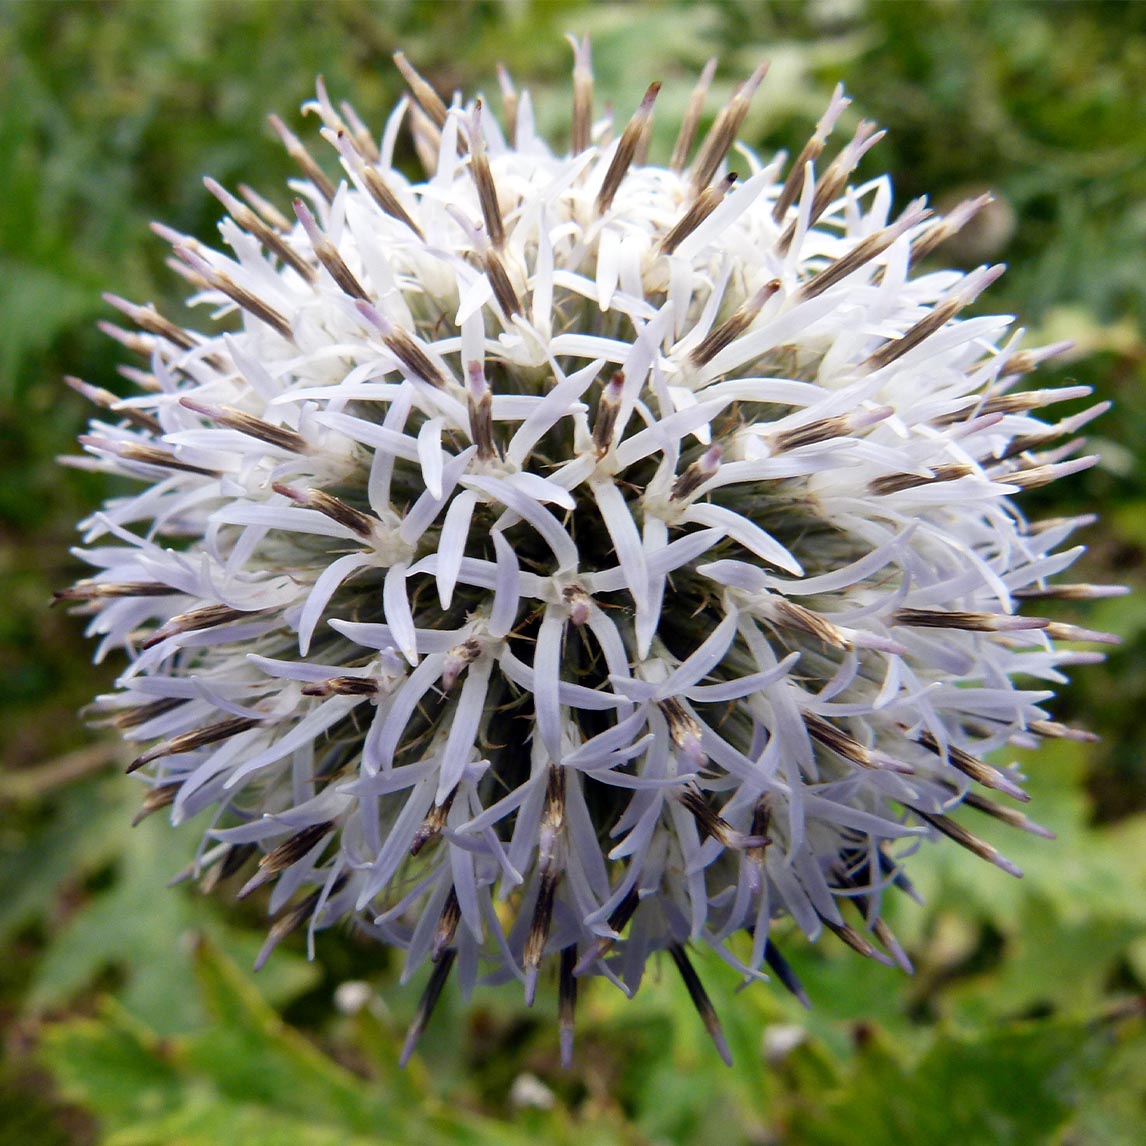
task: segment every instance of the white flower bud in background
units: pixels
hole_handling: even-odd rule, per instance
[[[667,168],[646,161],[656,83],[626,124],[596,117],[588,43],[577,43],[571,146],[554,151],[534,133],[531,101],[502,74],[503,121],[480,100],[444,102],[400,55],[409,89],[377,142],[319,86],[312,112],[342,169],[336,181],[278,119],[272,124],[303,173],[289,208],[205,182],[225,209],[219,251],[160,226],[208,330],[181,330],[154,310],[108,296],[135,329],[108,328],[147,364],[129,371],[141,391],[126,400],[72,379],[103,411],[83,439],[86,466],[137,481],[84,522],[81,555],[95,573],[59,595],[89,615],[100,658],[119,649],[129,666],[96,710],[139,748],[133,767],[148,786],[140,816],[168,807],[175,825],[201,815],[205,838],[194,870],[209,885],[242,871],[241,896],[268,884],[274,921],[259,963],[296,927],[313,933],[347,918],[406,955],[406,974],[434,965],[404,1053],[411,1053],[453,968],[467,994],[479,980],[518,980],[529,1001],[556,970],[563,1056],[569,1060],[578,984],[597,974],[634,993],[651,953],[668,951],[722,1054],[724,1037],[686,948],[706,943],[750,980],[771,975],[802,999],[803,991],[768,933],[786,914],[813,940],[826,928],[864,956],[911,968],[880,912],[886,890],[912,891],[900,861],[924,837],[945,836],[1011,874],[1019,871],[954,811],[961,805],[1029,831],[1021,776],[984,755],[1074,732],[1051,720],[1047,706],[1064,667],[1098,659],[1066,644],[1111,638],[1037,615],[1039,598],[1083,599],[1116,590],[1054,582],[1081,550],[1064,547],[1083,519],[1028,522],[1015,498],[1094,463],[1072,437],[1101,407],[1049,422],[1044,409],[1087,391],[1026,389],[1023,377],[1058,348],[1020,350],[1008,316],[959,317],[1002,270],[933,271],[919,262],[988,201],[983,196],[939,218],[920,200],[895,213],[887,178],[851,183],[857,163],[882,135],[865,122],[842,144],[831,139],[848,102],[839,89],[800,156],[763,162],[735,140],[765,68],[749,77],[698,140],[710,64],[692,98]],[[400,131],[411,130],[427,178],[412,184],[391,162]],[[726,172],[734,147],[747,177]]]

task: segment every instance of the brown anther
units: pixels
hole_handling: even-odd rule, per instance
[[[723,200],[738,178],[735,172],[729,172],[719,183],[706,187],[690,204],[683,215],[661,239],[658,245],[659,254],[671,255],[685,238],[698,228]]]
[[[862,240],[849,252],[831,263],[799,288],[798,297],[800,301],[814,298],[880,255],[913,226],[930,216],[931,212],[916,201],[908,206],[900,219]]]
[[[363,165],[360,172],[364,187],[374,201],[385,213],[406,225],[420,239],[424,240],[424,234],[387,185],[382,175],[375,167]]]
[[[121,363],[116,366],[116,373],[146,393],[155,394],[161,393],[163,388],[155,374],[130,365]],[[140,420],[139,425],[156,432],[162,431],[157,420],[130,405],[128,400],[123,400],[114,407],[115,412],[121,412],[123,416],[133,421],[144,419],[150,420],[146,425]]]
[[[466,364],[468,384],[467,393],[467,406],[471,439],[476,446],[478,459],[482,461],[491,461],[498,455],[494,439],[492,413],[492,393],[484,375],[481,362],[473,361]]]
[[[542,818],[542,827],[555,834],[563,830],[565,819],[566,789],[566,773],[563,767],[551,764],[547,773],[545,806]]]
[[[518,96],[509,73],[505,67],[499,63],[496,67],[506,126],[506,137],[511,147],[515,145],[519,102]]]
[[[824,924],[830,930],[848,946],[862,956],[879,960],[879,954],[872,944],[859,932],[846,923],[839,923],[820,915],[821,920]]]
[[[150,361],[155,344],[154,336],[145,336],[125,329],[115,324],[105,320],[98,320],[96,324],[98,329],[132,352]]]
[[[349,128],[349,132],[355,146],[367,163],[377,164],[381,158],[378,148],[370,131],[357,114],[352,105],[345,101],[341,101],[339,107],[342,114]]]
[[[758,798],[754,806],[750,832],[751,836],[764,840],[769,840],[768,833],[772,816],[772,802],[770,797],[766,794]],[[759,864],[764,862],[767,844],[756,844],[749,848],[747,853],[750,858]]]
[[[452,647],[447,653],[441,678],[443,690],[448,692],[453,686],[464,670],[481,656],[483,649],[482,642],[473,636]]]
[[[917,739],[920,744],[936,755],[945,755],[947,762],[969,778],[987,788],[1000,791],[1017,800],[1024,802],[1029,801],[1030,796],[1015,784],[1006,774],[956,746],[948,745],[945,754],[939,742],[931,732],[924,730]]]
[[[878,766],[871,753],[866,747],[831,722],[805,709],[802,715],[806,728],[811,737],[841,757],[863,768],[874,768]]]
[[[400,327],[395,327],[382,339],[385,345],[412,375],[439,389],[446,389],[447,382],[446,378],[430,359],[414,337]]]
[[[237,893],[237,898],[243,899],[259,887],[272,880],[283,871],[297,863],[334,830],[335,826],[333,820],[308,826],[302,829],[264,855],[259,862],[258,871]]]
[[[207,876],[200,884],[201,890],[206,893],[210,892],[222,881],[237,873],[258,850],[254,842],[231,844],[224,852],[220,859],[211,869]]]
[[[712,79],[715,74],[717,61],[714,56],[706,64],[690,96],[673,149],[669,165],[671,170],[678,173],[685,169],[703,111],[705,99]]]
[[[351,298],[369,301],[369,296],[345,262],[334,243],[321,231],[311,211],[301,199],[295,199],[292,204],[296,215],[311,243],[314,254],[341,290]]]
[[[417,856],[424,847],[439,837],[446,824],[447,818],[457,791],[456,786],[446,797],[442,803],[434,806],[429,810],[422,823],[416,831],[409,851],[411,856]]]
[[[995,847],[975,836],[946,815],[925,812],[911,805],[905,805],[912,813],[947,837],[977,856],[1017,877],[1021,877],[1022,871],[1003,856]]]
[[[1099,739],[1095,734],[1088,731],[1071,727],[1058,722],[1047,720],[1039,720],[1028,723],[1028,731],[1045,738],[1074,740],[1084,743],[1096,743]]]
[[[1062,583],[1053,585],[1033,586],[1012,590],[1011,596],[1016,599],[1051,599],[1077,601],[1094,599],[1123,594],[1125,590],[1118,586],[1107,586],[1084,583]]]
[[[723,452],[719,445],[713,445],[698,459],[689,466],[675,481],[670,492],[670,501],[682,501],[692,496],[719,471]]]
[[[850,416],[840,415],[815,420],[800,426],[778,433],[771,437],[770,443],[774,452],[779,453],[809,445],[818,444],[831,439],[847,435],[851,426]]]
[[[419,1003],[415,1016],[409,1027],[399,1060],[399,1066],[405,1066],[415,1049],[426,1027],[439,999],[457,955],[457,948],[449,947],[441,955],[433,967],[430,977]]]
[[[963,794],[962,803],[1008,825],[1041,837],[1051,839],[1055,838],[1055,833],[1032,820],[1022,812],[996,803],[973,792]]]
[[[815,131],[791,165],[786,179],[773,209],[773,219],[778,225],[799,197],[803,189],[808,163],[818,160],[839,116],[851,101],[842,97],[842,87],[838,87],[826,113],[817,124]]]
[[[175,255],[181,260],[210,287],[226,295],[242,309],[269,326],[285,339],[293,342],[293,332],[287,319],[279,312],[236,282],[226,273],[216,269],[188,246],[178,245],[174,249]]]
[[[393,61],[405,80],[418,104],[434,125],[439,129],[445,124],[448,113],[447,107],[433,88],[410,63],[403,52],[398,51],[393,54]]]
[[[537,896],[523,951],[522,961],[526,976],[526,1004],[532,1005],[536,984],[536,976],[551,930],[557,889],[562,875],[561,868],[551,868],[540,876]]]
[[[286,265],[290,267],[307,282],[313,284],[317,277],[315,269],[302,258],[280,233],[270,226],[253,210],[230,194],[212,178],[208,177],[203,180],[206,187],[230,213],[234,221],[262,243],[264,247],[275,255]]]
[[[337,879],[328,893],[322,888],[317,888],[294,906],[288,908],[282,913],[269,930],[267,938],[255,961],[254,970],[259,971],[279,942],[313,916],[324,894],[336,894],[345,884],[348,877],[344,874]]]
[[[77,377],[68,375],[63,380],[71,388],[89,401],[101,408],[119,415],[138,428],[158,435],[163,432],[161,422],[150,413],[126,404],[117,396],[108,390],[92,385]]]
[[[845,147],[822,175],[816,185],[806,224],[809,228],[815,224],[827,209],[842,193],[852,172],[865,152],[881,139],[885,132],[876,132],[876,125],[868,121],[861,121],[851,142]],[[777,251],[781,254],[787,254],[795,235],[799,220],[793,219],[777,243]]]
[[[109,292],[105,292],[102,297],[107,302],[133,321],[141,330],[154,335],[184,350],[194,349],[197,345],[196,341],[185,331],[163,316],[152,304],[142,305],[133,304]]]
[[[932,475],[928,477],[915,474],[893,474],[874,479],[868,485],[868,491],[879,497],[934,483],[950,481],[969,476],[975,472],[975,466],[961,463],[952,463],[932,467]]]
[[[750,297],[722,324],[703,338],[690,354],[689,361],[696,368],[706,365],[731,343],[747,331],[769,299],[779,290],[782,285],[780,279],[772,279]]]
[[[431,178],[436,173],[441,145],[442,133],[420,106],[415,105],[410,108],[410,131],[416,155],[426,175]]]
[[[258,725],[258,720],[247,718],[231,718],[169,738],[137,757],[126,770],[130,773],[160,758],[189,752],[232,737]]]
[[[660,83],[653,83],[648,88],[638,108],[624,129],[613,157],[603,179],[596,201],[596,213],[600,217],[607,212],[634,158],[641,140],[651,119],[653,106],[660,89]]]
[[[709,806],[702,792],[693,785],[688,785],[675,795],[680,804],[693,815],[702,842],[707,837],[715,838],[724,848],[738,847],[738,835],[724,819],[713,809]]]
[[[966,302],[959,298],[952,298],[938,305],[926,316],[910,328],[901,336],[886,343],[861,363],[860,369],[874,371],[879,370],[897,360],[941,329],[964,308]]]
[[[892,624],[914,627],[939,628],[949,628],[975,632],[996,632],[1020,630],[1046,630],[1049,622],[1036,618],[1021,618],[1008,615],[962,611],[902,608],[894,612],[890,619]]]
[[[331,202],[335,199],[336,188],[301,142],[276,114],[267,117],[271,127],[279,137],[288,153],[304,174],[327,202]]]
[[[247,184],[239,184],[238,190],[243,198],[274,230],[287,234],[292,228],[290,221],[272,204]]]
[[[277,426],[230,406],[213,406],[188,398],[182,398],[179,403],[186,408],[207,417],[219,425],[235,430],[286,451],[299,454],[310,453],[310,448],[305,438],[296,432],[284,427]]]
[[[523,313],[520,301],[510,279],[501,256],[495,247],[491,247],[486,250],[482,259],[483,267],[498,305],[507,319]]]
[[[461,915],[460,906],[455,889],[451,887],[440,915],[432,945],[430,957],[432,962],[438,963],[452,944]]]
[[[215,604],[202,607],[174,616],[152,634],[142,645],[143,649],[148,649],[173,636],[228,624],[241,620],[256,617],[259,613],[246,612],[221,604]]]
[[[636,886],[630,888],[608,918],[608,927],[616,935],[620,935],[628,924],[640,904],[640,896]],[[577,970],[582,970],[608,953],[618,940],[610,936],[599,936],[596,940],[593,950],[585,956],[579,964]]]
[[[151,788],[144,797],[140,807],[130,823],[133,828],[153,813],[173,804],[182,785],[180,781],[176,781],[157,785]]]
[[[777,597],[768,601],[772,620],[778,625],[799,630],[809,634],[830,647],[844,650],[852,648],[851,643],[839,628],[820,614],[795,602],[782,597]]]
[[[304,686],[301,690],[302,695],[319,697],[336,696],[376,696],[379,690],[378,682],[371,678],[352,676],[338,676]]]
[[[731,1055],[718,1017],[707,993],[688,957],[683,946],[678,943],[670,943],[667,948],[685,985],[691,1000],[716,1048],[722,1059],[728,1066],[732,1065]]]
[[[702,729],[695,719],[676,698],[671,697],[656,702],[667,723],[671,739],[676,747],[697,767],[702,767],[708,760],[701,747]]]
[[[591,142],[593,87],[589,42],[587,36],[579,44],[573,37],[569,37],[574,50],[573,89],[573,108],[571,134],[571,153],[575,156],[586,150]]]
[[[211,477],[218,477],[218,471],[179,460],[167,448],[135,442],[112,442],[91,438],[85,435],[78,439],[85,445],[91,444],[101,448],[108,449],[124,460]]]
[[[1022,491],[1041,487],[1050,483],[1057,479],[1062,474],[1057,465],[1050,464],[1031,467],[1000,475],[992,475],[993,480],[1018,487]]]
[[[748,111],[752,98],[767,72],[769,63],[765,62],[758,66],[750,78],[737,89],[729,103],[720,111],[702,144],[692,167],[691,182],[691,193],[694,198],[710,183],[720,164],[735,141]]]
[[[280,482],[276,482],[271,485],[275,492],[286,496],[298,504],[317,511],[342,525],[364,539],[369,539],[373,537],[377,519],[370,515],[354,508],[335,496],[318,489],[312,489],[301,491]]]
[[[494,247],[500,251],[505,241],[505,231],[496,188],[489,162],[481,125],[482,103],[480,99],[475,102],[470,131],[470,171],[475,183],[488,238]]]
[[[928,256],[934,249],[954,235],[981,210],[991,204],[995,200],[989,192],[976,198],[959,203],[948,215],[939,218],[913,241],[910,256],[911,263],[917,262]]]
[[[623,372],[617,370],[603,388],[598,403],[592,431],[593,441],[598,458],[603,457],[611,448],[617,421],[621,406],[621,399],[625,380]]]
[[[105,719],[93,719],[93,723],[100,725],[109,725],[123,731],[137,728],[181,706],[187,702],[182,698],[166,698],[127,708]]]
[[[161,582],[115,582],[84,579],[73,586],[53,592],[53,602],[88,601],[123,598],[157,597],[179,595],[181,591]]]

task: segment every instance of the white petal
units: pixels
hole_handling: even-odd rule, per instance
[[[548,606],[539,628],[534,653],[534,705],[537,731],[553,762],[558,763],[561,759],[561,713],[559,701],[561,643],[566,621],[563,610],[556,606]]]
[[[408,567],[406,562],[400,562],[389,569],[386,574],[383,589],[383,610],[398,648],[412,666],[416,666],[418,661],[416,632],[405,585]]]
[[[339,558],[324,569],[308,595],[298,622],[299,654],[306,657],[314,630],[327,604],[340,585],[354,570],[370,563],[370,556],[363,553],[354,553]]]
[[[513,627],[520,604],[520,569],[514,550],[502,532],[494,530],[492,536],[497,556],[494,600],[487,627],[491,635],[496,638],[505,637]]]
[[[699,502],[689,507],[685,514],[686,519],[724,530],[727,534],[762,559],[798,576],[802,574],[802,568],[790,552],[758,526],[741,515],[724,507]]]
[[[463,490],[450,504],[443,521],[438,547],[436,578],[440,602],[444,611],[449,608],[463,558],[477,496],[472,490]]]
[[[442,498],[442,481],[444,458],[441,444],[443,419],[438,416],[427,420],[418,432],[417,445],[418,456],[424,482],[427,490],[434,499]]]
[[[642,543],[624,496],[613,481],[604,481],[593,484],[592,490],[604,523],[611,539],[620,565],[626,577],[625,587],[632,597],[638,612],[648,608],[648,577]]]

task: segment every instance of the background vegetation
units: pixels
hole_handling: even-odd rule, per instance
[[[78,572],[68,554],[74,521],[106,494],[99,480],[56,467],[88,413],[59,379],[67,372],[115,388],[116,346],[94,329],[106,289],[179,315],[178,287],[147,224],[153,217],[209,240],[219,212],[199,181],[208,171],[229,187],[246,180],[281,203],[290,165],[264,124],[273,110],[297,127],[316,72],[378,127],[400,89],[388,56],[401,45],[441,89],[490,87],[497,60],[532,86],[544,128],[567,125],[568,30],[591,34],[599,87],[624,115],[652,78],[666,81],[657,120],[666,133],[698,69],[717,54],[724,92],[766,55],[774,65],[744,133],[762,151],[801,144],[838,78],[889,134],[863,170],[891,169],[900,202],[925,191],[942,203],[987,185],[1000,203],[945,255],[964,266],[1003,259],[1013,267],[982,305],[1022,315],[1034,344],[1070,336],[1078,349],[1044,374],[1045,382],[1084,381],[1117,406],[1095,429],[1103,465],[1041,498],[1045,513],[1102,512],[1088,536],[1087,577],[1142,586],[1146,528],[1146,274],[1146,5],[1131,3],[876,2],[577,3],[392,1],[7,3],[0,5],[0,715],[5,770],[0,774],[0,1144],[145,1146],[589,1143],[1136,1143],[1146,1140],[1146,767],[1141,749],[1146,683],[1146,594],[1100,603],[1084,619],[1125,639],[1105,666],[1080,670],[1058,713],[1102,734],[1099,746],[1055,745],[1029,761],[1035,813],[1060,839],[1003,839],[1028,876],[1020,883],[947,847],[925,848],[913,870],[928,903],[894,919],[918,967],[910,979],[829,945],[790,944],[815,1008],[809,1015],[769,986],[738,992],[723,966],[704,965],[736,1056],[731,1072],[713,1054],[674,976],[654,973],[635,1003],[598,984],[582,1009],[575,1069],[560,1071],[549,1004],[526,1012],[513,992],[481,991],[468,1011],[449,995],[409,1069],[394,1064],[419,985],[398,988],[395,960],[348,934],[326,934],[313,964],[288,942],[257,977],[248,971],[265,923],[259,904],[235,906],[164,886],[185,861],[190,845],[156,818],[129,830],[138,792],[121,774],[121,748],[81,728],[74,711],[112,680],[116,665],[92,668],[79,621],[44,606]]]

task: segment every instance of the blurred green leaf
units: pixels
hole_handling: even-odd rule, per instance
[[[809,1146],[853,1146],[858,1142],[893,1142],[901,1146],[964,1146],[969,1143],[1026,1144],[1049,1141],[1053,1132],[1068,1120],[1081,1096],[1094,1085],[1110,1057],[1110,1047],[1103,1033],[1079,1022],[1007,1027],[972,1039],[943,1035],[916,1065],[905,1065],[878,1041],[858,1056],[853,1075],[839,1092],[827,1096],[822,1106],[806,1105],[798,1109],[793,1123],[794,1139]]]
[[[122,1000],[128,1012],[165,1034],[188,1029],[202,1022],[203,1015],[195,995],[185,990],[192,968],[188,942],[200,929],[232,937],[214,919],[205,903],[184,889],[172,890],[165,885],[192,856],[192,836],[175,832],[157,816],[131,829],[128,790],[134,803],[135,786],[121,778],[115,781],[114,820],[109,807],[104,857],[115,856],[114,878],[106,891],[94,894],[50,943],[37,970],[27,1001],[29,1008],[41,1011],[61,1006],[108,970],[117,971],[123,978]],[[282,1004],[314,984],[319,970],[288,951],[282,951],[259,978],[259,988],[269,997]],[[253,961],[261,942],[252,935],[233,944]],[[76,828],[78,839],[87,839],[86,829]]]
[[[398,1105],[393,1087],[354,1075],[281,1020],[249,980],[207,939],[194,944],[195,982],[213,1024],[192,1034],[162,1040],[112,1000],[105,1000],[96,1019],[68,1020],[45,1028],[40,1056],[55,1074],[64,1097],[89,1107],[103,1125],[107,1146],[214,1146],[224,1139],[269,1146],[324,1146],[328,1143],[385,1146],[535,1146],[538,1138],[441,1102],[432,1092],[429,1077],[409,1078],[398,1087],[404,1098]],[[540,1140],[557,1144],[580,1142],[572,1125],[556,1113],[540,1117]],[[607,1130],[593,1139],[603,1144],[617,1139]]]
[[[0,397],[10,400],[14,397],[13,386],[29,361],[46,351],[62,333],[82,321],[91,321],[104,309],[93,282],[52,269],[11,258],[0,258]]]
[[[20,928],[49,914],[65,884],[82,878],[118,855],[122,838],[124,805],[118,783],[99,779],[73,785],[58,801],[53,817],[21,838],[14,816],[2,829],[5,847],[0,852],[0,939]]]
[[[105,999],[98,1019],[76,1019],[48,1027],[43,1036],[40,1054],[53,1071],[65,1098],[87,1106],[109,1128],[128,1125],[175,1110],[183,1100],[181,1080],[170,1045],[163,1042],[113,1001]]]

